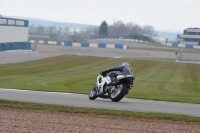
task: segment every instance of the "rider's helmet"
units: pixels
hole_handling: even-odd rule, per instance
[[[125,63],[122,63],[123,68],[124,67],[123,71],[125,72],[133,75],[132,69],[129,63],[127,62],[123,62]]]
[[[123,64],[122,62],[122,66],[126,67],[130,67],[130,64],[128,62],[124,62]]]

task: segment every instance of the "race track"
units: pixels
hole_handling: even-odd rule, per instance
[[[44,92],[34,91],[28,91],[9,89],[0,89],[0,99],[5,99],[9,100],[29,102],[49,104],[65,105],[69,106],[80,107],[97,108],[106,109],[121,110],[141,112],[154,112],[165,113],[180,114],[200,117],[200,104],[193,104],[181,103],[158,101],[133,99],[125,98],[120,101],[121,102],[115,103],[108,99],[101,99],[99,98],[94,101],[89,100],[87,95],[74,94],[64,93]],[[172,52],[149,51],[145,50],[129,50],[109,49],[87,48],[72,47],[52,46],[42,45],[38,45],[38,49],[39,53],[14,53],[0,52],[0,64],[14,63],[45,58],[55,56],[66,54],[89,56],[114,57],[118,56],[127,57],[131,57],[162,58],[166,58],[175,59],[175,54]]]
[[[63,47],[52,45],[38,45],[38,49],[39,53],[51,53],[68,54],[76,55],[89,56],[107,57],[124,57],[133,58],[137,57],[148,58],[162,58],[173,59],[175,60],[177,58],[174,52],[155,51],[145,50],[127,49],[122,49],[104,48],[96,48],[72,47]]]
[[[199,117],[200,117],[200,104],[191,104],[185,103],[169,102],[161,101],[145,100],[135,99],[125,98],[123,99],[119,102],[115,103],[108,99],[104,99],[98,98],[95,100],[89,100],[88,95],[77,94],[65,93],[50,92],[34,91],[21,90],[9,89],[0,89],[0,98],[3,99],[18,101],[31,102],[37,103],[52,104],[70,106],[76,107],[97,108],[102,109],[123,110],[127,111],[144,112],[156,112],[161,113],[180,114]]]
[[[40,59],[45,58],[56,56],[60,55],[62,54],[54,53],[35,53],[31,52],[33,53],[18,52],[14,53],[16,52],[0,52],[0,64],[3,64],[14,63],[27,61]]]
[[[71,47],[67,47],[51,45],[38,45],[38,53],[30,52],[31,53],[21,52],[0,52],[0,64],[14,63],[26,61],[41,59],[50,57],[68,54],[74,55],[87,56],[107,57],[114,58],[151,58],[170,59],[176,59],[176,55],[172,52],[155,51],[141,50],[133,50],[127,49],[129,50],[115,49],[95,48],[91,48]]]

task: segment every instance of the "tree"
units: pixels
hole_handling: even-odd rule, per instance
[[[115,22],[113,26],[114,30],[114,32],[115,36],[120,37],[124,37],[129,35],[127,34],[128,32],[126,25],[122,22],[124,21],[118,21],[116,22]]]
[[[45,30],[45,27],[43,25],[39,25],[37,28],[37,33],[39,34],[43,34]]]
[[[56,30],[56,25],[52,25],[54,26],[49,26],[47,29],[49,34],[55,34]]]
[[[64,29],[64,33],[68,34],[69,32],[69,27],[65,26]]]
[[[153,42],[153,40],[150,36],[146,36],[141,34],[134,33],[130,33],[132,34],[129,34],[129,38],[134,39],[146,41]]]
[[[33,24],[29,26],[29,34],[34,34],[36,29],[35,24],[34,26]]]
[[[155,36],[155,28],[152,26],[149,25],[145,25],[143,26],[144,34],[151,36],[151,37]]]
[[[99,31],[99,35],[102,37],[106,37],[108,34],[108,25],[106,21],[103,21],[100,26]]]
[[[143,30],[141,26],[137,24],[134,24],[132,29],[132,33],[142,34],[143,32]]]

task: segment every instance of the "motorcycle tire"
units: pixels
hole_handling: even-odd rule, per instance
[[[89,98],[90,100],[94,100],[98,97],[97,94],[96,86],[92,89],[91,90],[89,94]]]
[[[119,88],[115,94],[113,93],[110,94],[110,99],[114,102],[118,102],[125,96],[127,92],[127,88],[125,84],[120,84],[121,88]],[[117,93],[117,94],[116,95],[116,93]]]

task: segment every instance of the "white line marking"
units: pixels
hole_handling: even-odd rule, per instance
[[[59,92],[52,92],[42,91],[28,90],[22,90],[18,89],[20,90],[16,89],[12,89],[0,88],[0,90],[11,91],[21,92],[19,91],[24,92],[40,92],[45,93],[56,94],[60,94],[71,95],[69,94],[74,95],[72,94],[77,95],[84,95],[85,97],[85,94],[69,93]]]

